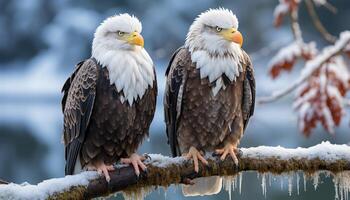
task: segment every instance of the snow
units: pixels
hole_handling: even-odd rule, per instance
[[[152,159],[147,159],[145,162],[145,164],[152,164],[152,165],[164,168],[174,164],[180,164],[187,160],[186,159],[182,157],[178,157],[172,158],[173,157],[164,156],[160,154],[148,154],[148,156]]]
[[[299,58],[306,54],[307,55],[314,55],[317,53],[316,44],[317,43],[313,42],[307,43],[296,41],[285,47],[280,49],[277,53],[271,60],[269,64],[270,68],[276,65],[278,65],[282,64],[286,62],[292,62],[297,58]]]
[[[289,7],[287,3],[283,0],[280,0],[278,5],[275,8],[274,13],[274,17],[276,17],[280,15],[284,15],[289,11]]]
[[[303,68],[299,77],[287,87],[281,90],[274,91],[271,96],[267,97],[262,97],[259,102],[263,103],[264,102],[269,102],[281,97],[287,94],[302,84],[318,69],[323,66],[322,64],[326,62],[331,58],[336,56],[339,52],[347,48],[350,43],[350,31],[345,31],[341,33],[339,38],[334,45],[331,45],[323,49],[322,52],[312,59],[307,61],[304,68]],[[271,67],[274,63],[278,63],[282,58],[290,59],[290,52],[282,50],[271,60],[270,65]],[[290,47],[292,52],[298,52],[294,47]]]
[[[299,147],[295,149],[284,148],[279,146],[275,147],[264,146],[245,148],[241,148],[243,158],[253,158],[262,159],[270,157],[287,160],[292,158],[295,159],[311,159],[318,158],[330,162],[343,159],[350,160],[350,146],[346,145],[340,145],[332,144],[327,141],[312,147],[306,148]],[[97,177],[97,172],[83,172],[82,174],[47,180],[42,182],[37,185],[32,185],[27,183],[19,184],[0,185],[0,199],[44,199],[58,191],[63,191],[77,185],[86,186],[90,180]],[[350,172],[341,172],[333,176],[333,180],[336,193],[335,196],[336,199],[347,200],[350,189]],[[148,154],[152,159],[145,160],[146,164],[151,164],[160,167],[166,167],[170,165],[183,163],[186,159],[180,157],[176,158],[172,158],[158,154]],[[228,193],[231,200],[232,191],[238,188],[241,194],[243,176],[241,172],[235,176],[223,177],[224,188]],[[141,188],[137,191],[123,192],[125,199],[133,199],[140,200],[154,190],[154,187]],[[261,183],[262,193],[266,198],[267,192],[267,181],[271,187],[271,174],[267,173],[257,174],[259,179],[261,175]],[[320,181],[320,174],[322,173],[329,177],[330,172],[324,171],[318,171],[311,176],[313,185],[316,190]],[[283,174],[288,177],[288,195],[292,195],[294,173]],[[300,177],[296,174],[297,193],[299,196],[299,187]],[[306,177],[303,173],[304,183],[304,191],[306,191]],[[281,189],[283,189],[283,175],[281,175]],[[205,156],[210,157],[210,153]]]
[[[311,147],[305,148],[299,147],[295,149],[290,149],[279,146],[276,147],[264,146],[245,148],[240,148],[243,153],[242,156],[246,158],[258,158],[262,159],[270,157],[275,157],[279,159],[287,160],[292,158],[297,159],[312,159],[319,158],[323,160],[330,161],[330,162],[342,159],[350,160],[350,146],[345,144],[341,145],[333,144],[327,141]]]
[[[70,188],[72,186],[85,186],[89,184],[89,180],[96,178],[97,174],[96,172],[84,172],[77,175],[67,176],[64,178],[57,178],[46,180],[42,182],[37,185],[32,185],[28,183],[17,184],[11,183],[7,185],[0,185],[0,199],[24,200],[41,199],[45,199],[51,195],[58,191],[63,191]]]
[[[327,0],[313,0],[314,3],[318,6],[324,5],[327,4]]]
[[[311,60],[306,63],[305,66],[301,72],[301,77],[299,77],[299,80],[304,80],[306,76],[307,77],[308,77],[317,69],[324,63],[339,52],[340,51],[345,48],[350,41],[350,31],[345,31],[341,33],[339,38],[334,45],[326,47],[323,50],[318,56]]]

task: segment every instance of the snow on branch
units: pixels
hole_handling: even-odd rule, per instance
[[[278,91],[272,92],[274,93],[270,96],[265,97],[261,97],[258,101],[259,104],[272,102],[290,93],[311,77],[311,75],[322,67],[324,63],[328,62],[330,59],[343,52],[349,47],[346,46],[350,44],[350,31],[345,31],[340,34],[340,38],[337,40],[335,44],[324,48],[322,52],[318,55],[312,59],[307,61],[298,79],[291,84],[286,88]]]
[[[282,71],[291,71],[293,67],[297,61],[298,60],[302,58],[306,60],[308,60],[314,57],[317,53],[316,44],[313,42],[307,44],[303,42],[298,42],[296,41],[281,49],[271,60],[269,64],[269,68],[270,74],[272,77],[274,79],[278,77]]]
[[[134,173],[133,168],[129,166],[117,166],[115,171],[111,172],[111,180],[108,184],[104,178],[93,172],[84,172],[80,174],[61,178],[46,180],[36,185],[31,185],[27,183],[19,184],[12,183],[5,185],[0,185],[0,199],[90,199],[96,197],[111,195],[117,192],[122,192],[126,195],[131,195],[133,199],[139,194],[159,186],[167,187],[172,184],[179,184],[190,178],[214,176],[218,175],[225,177],[234,176],[243,171],[257,171],[262,174],[269,173],[276,174],[296,172],[300,170],[309,175],[321,170],[325,170],[333,174],[337,192],[342,195],[346,195],[350,188],[350,178],[345,180],[336,174],[343,174],[350,170],[350,146],[346,145],[335,145],[328,142],[324,142],[320,144],[309,148],[303,148],[289,149],[281,147],[271,147],[265,146],[246,148],[240,148],[241,152],[239,166],[235,166],[232,160],[228,159],[221,161],[216,157],[207,154],[209,166],[200,166],[199,174],[193,171],[193,163],[180,157],[175,158],[171,158],[156,154],[150,154],[151,159],[146,161],[147,169],[147,173],[142,173],[138,178]]]

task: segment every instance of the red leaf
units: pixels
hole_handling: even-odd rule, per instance
[[[334,128],[340,125],[341,120],[344,112],[342,104],[345,93],[343,88],[344,86],[344,81],[338,80],[345,77],[338,77],[338,74],[331,70],[330,69],[330,65],[327,63],[321,67],[321,69],[312,75],[307,82],[300,86],[297,93],[297,97],[294,103],[294,107],[298,112],[298,123],[300,129],[306,137],[310,136],[313,129],[320,123],[328,133],[334,134]]]
[[[270,64],[270,68],[269,72],[273,79],[274,79],[278,76],[279,76],[282,71],[291,71],[294,65],[297,61],[299,59],[309,60],[310,59],[314,57],[317,52],[317,50],[314,43],[304,43],[294,42],[283,48],[271,59]]]

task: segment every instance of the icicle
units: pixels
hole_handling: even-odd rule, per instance
[[[288,177],[288,192],[290,197],[292,194],[292,188],[293,184],[292,186],[293,180],[293,174],[290,174]]]
[[[320,172],[315,172],[312,176],[314,188],[316,190],[318,186],[319,182],[319,176]]]
[[[296,172],[296,180],[297,184],[296,182],[297,186],[297,195],[299,195],[299,187],[300,177],[298,172]]]
[[[268,177],[269,187],[271,187],[271,186],[272,182],[271,184],[272,180],[271,182],[272,177],[271,173],[268,173]]]
[[[261,184],[262,188],[262,192],[265,198],[266,198],[266,192],[267,194],[266,185],[266,174],[264,173],[261,175],[262,179],[262,183]]]
[[[168,188],[167,187],[163,187],[164,197],[164,199],[167,199],[167,190]],[[159,191],[160,191],[160,190],[159,189]]]
[[[224,189],[228,192],[229,196],[229,199],[231,200],[232,196],[231,198],[232,189],[234,191],[237,186],[237,176],[226,176],[228,177],[224,177],[223,180]]]
[[[348,196],[350,191],[350,171],[345,171],[337,173],[333,176],[333,180],[335,189],[335,199],[346,200],[348,200]]]
[[[242,182],[243,174],[241,171],[239,174],[239,194],[241,194],[242,186]]]
[[[141,187],[143,188],[139,188],[135,190],[123,192],[124,199],[127,200],[143,200],[147,195],[153,191],[153,188],[151,187]]]
[[[281,190],[283,190],[283,178],[285,177],[281,176],[280,180]]]
[[[302,172],[303,174],[303,180],[304,192],[306,192],[306,188],[307,178],[304,172]]]

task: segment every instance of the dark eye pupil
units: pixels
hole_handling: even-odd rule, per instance
[[[222,29],[220,27],[216,27],[216,29],[219,33]]]

